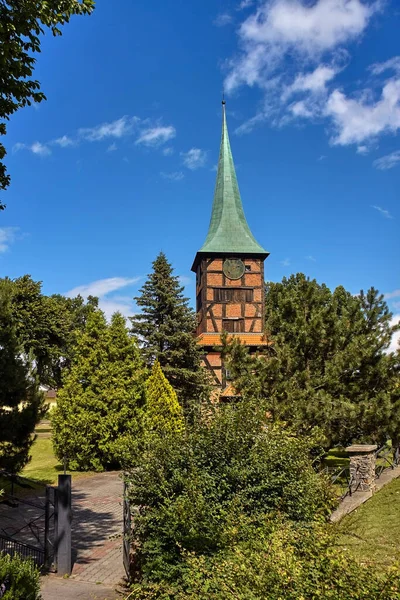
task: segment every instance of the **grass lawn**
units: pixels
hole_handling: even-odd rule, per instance
[[[51,484],[56,482],[58,474],[62,474],[64,471],[63,466],[54,455],[51,438],[44,438],[38,437],[35,441],[31,449],[31,460],[21,473],[21,476],[39,481],[43,483],[47,483]],[[91,474],[90,472],[82,472],[70,471],[66,470],[68,474],[72,474],[75,478],[85,476]]]
[[[354,512],[347,516],[336,526],[339,532],[340,545],[348,550],[358,560],[364,564],[370,565],[374,568],[387,567],[396,561],[400,561],[400,477],[387,485]]]

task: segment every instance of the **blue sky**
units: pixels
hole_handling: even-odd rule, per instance
[[[194,278],[189,268],[206,235],[212,202],[221,126],[221,91],[225,87],[229,130],[245,212],[256,239],[272,253],[266,263],[266,278],[276,281],[299,270],[332,287],[341,284],[354,293],[373,285],[386,294],[395,315],[400,315],[399,228],[400,130],[400,8],[397,1],[325,0],[222,1],[182,2],[171,0],[156,2],[99,0],[91,17],[73,18],[60,39],[45,35],[35,74],[49,100],[13,115],[6,138],[7,162],[13,183],[4,198],[8,208],[0,216],[0,274],[15,277],[26,273],[43,282],[44,293],[98,293],[108,314],[119,307],[126,315],[133,311],[132,301],[159,251],[163,250],[186,285],[187,295],[194,298]]]

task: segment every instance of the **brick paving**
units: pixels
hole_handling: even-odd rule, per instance
[[[72,501],[73,511],[72,534],[73,562],[73,569],[71,579],[95,583],[101,582],[106,585],[118,584],[125,576],[122,558],[122,524],[123,520],[122,507],[122,482],[118,473],[103,473],[79,480],[73,484]]]
[[[41,589],[42,600],[122,600],[123,597],[112,587],[81,581],[59,578],[55,576],[47,576],[42,578]]]

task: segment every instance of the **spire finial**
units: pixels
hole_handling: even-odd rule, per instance
[[[226,104],[224,90],[222,92],[222,105],[225,105]]]

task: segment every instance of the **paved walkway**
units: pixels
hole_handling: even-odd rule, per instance
[[[44,600],[122,600],[123,597],[112,587],[106,586],[80,581],[59,578],[55,576],[47,576],[42,578],[41,590],[42,598]]]
[[[63,580],[52,575],[42,579],[42,592],[44,600],[70,600],[75,599],[94,600],[113,599],[119,597],[115,589],[123,580],[125,574],[122,559],[122,481],[118,473],[104,473],[72,481],[72,498],[73,516],[72,529],[73,567],[71,578]]]

